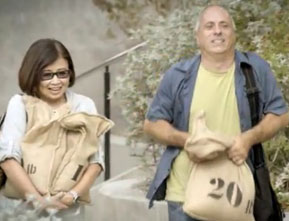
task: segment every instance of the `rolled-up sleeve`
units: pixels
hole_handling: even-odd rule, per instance
[[[102,138],[99,142],[98,146],[98,150],[95,154],[90,157],[89,162],[91,164],[98,164],[103,168],[101,169],[105,170],[104,155],[103,147],[102,142]]]
[[[20,162],[21,162],[22,154],[20,145],[23,137],[25,133],[26,123],[26,113],[24,104],[22,100],[22,95],[14,95],[9,101],[4,122],[1,129],[0,140],[0,163],[9,158],[13,158]]]
[[[279,88],[275,78],[268,64],[267,68],[267,72],[265,76],[265,80],[264,95],[264,99],[263,110],[264,114],[271,113],[278,115],[284,114],[284,113],[288,112],[288,108],[284,99],[281,92],[280,88]]]

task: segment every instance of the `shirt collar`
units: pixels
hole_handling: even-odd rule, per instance
[[[199,54],[190,59],[189,59],[183,62],[177,63],[174,68],[181,72],[186,73],[190,70],[191,66],[195,66],[199,67],[200,59],[201,59],[201,55]],[[235,50],[235,58],[236,66],[241,67],[241,63],[245,63],[251,65],[250,61],[248,59],[244,54],[244,53],[237,50]]]
[[[237,66],[238,64],[238,67],[241,67],[241,64],[244,63],[248,64],[248,65],[252,66],[252,65],[249,60],[248,57],[243,53],[247,53],[245,52],[241,52],[237,50],[235,50],[235,61]]]

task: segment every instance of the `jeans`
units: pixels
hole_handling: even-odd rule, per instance
[[[184,213],[182,207],[183,204],[179,202],[167,201],[168,205],[168,209],[169,221],[202,221],[197,219],[196,219],[189,216]]]

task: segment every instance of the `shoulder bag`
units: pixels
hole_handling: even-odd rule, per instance
[[[254,205],[254,216],[256,221],[282,221],[284,217],[284,213],[277,199],[277,197],[272,187],[270,180],[270,175],[264,159],[264,153],[263,148],[261,143],[255,144],[252,148],[254,157],[253,158],[254,173],[253,173],[255,184],[256,193]],[[246,79],[246,85],[247,97],[249,102],[251,117],[252,127],[258,124],[259,120],[259,91],[257,87],[253,71],[251,66],[245,63],[241,63],[241,67]]]

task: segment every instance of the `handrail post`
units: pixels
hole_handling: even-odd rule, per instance
[[[110,78],[109,65],[105,66],[104,79],[104,111],[105,115],[109,120],[110,118],[110,101],[109,97],[110,89]],[[105,170],[104,179],[106,180],[110,178],[110,131],[107,131],[105,135]]]

